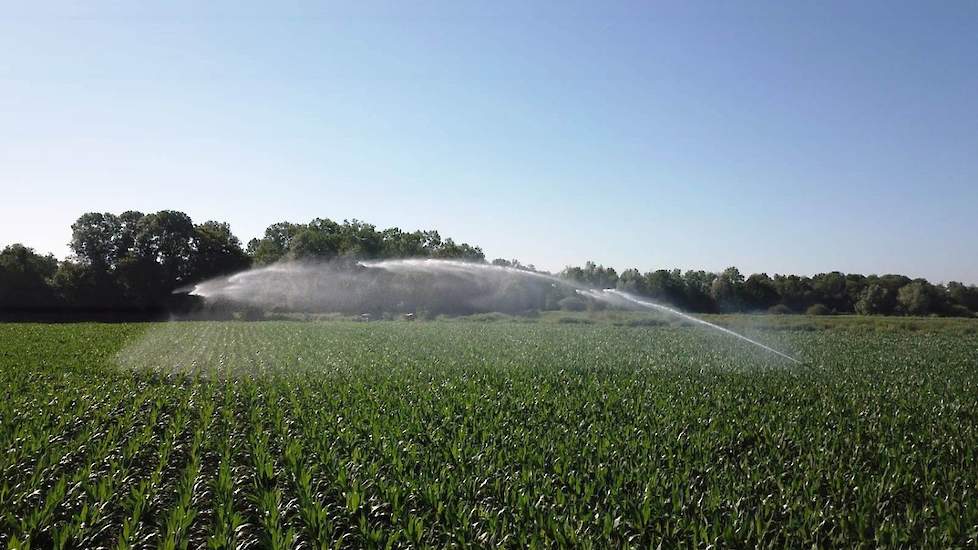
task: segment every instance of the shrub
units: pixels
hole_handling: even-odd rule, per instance
[[[643,318],[641,319],[630,319],[622,321],[617,321],[613,323],[615,326],[626,327],[654,327],[665,326],[669,324],[667,321],[661,319],[649,318]]]
[[[773,306],[768,309],[768,313],[773,314],[782,315],[789,314],[793,314],[794,312],[791,308],[783,304],[778,304]]]
[[[265,317],[265,313],[263,309],[259,307],[246,307],[240,314],[242,320],[249,321],[262,321]]]
[[[665,326],[669,324],[667,321],[660,319],[655,319],[649,318],[647,319],[633,319],[626,321],[626,325],[632,327],[650,327]]]
[[[561,324],[592,324],[595,322],[589,319],[572,317],[561,317],[557,322]]]
[[[557,302],[559,309],[567,311],[583,311],[587,309],[587,305],[584,300],[576,296],[569,296]]]
[[[511,316],[496,312],[491,312],[489,313],[473,314],[461,318],[460,319],[477,322],[494,322],[511,319]]]
[[[832,313],[829,308],[822,304],[815,304],[806,309],[806,315],[812,315],[816,316],[831,315]]]
[[[954,317],[960,317],[971,318],[975,316],[968,308],[959,304],[952,304],[948,309],[948,315]]]

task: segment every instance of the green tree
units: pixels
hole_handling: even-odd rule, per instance
[[[381,255],[386,258],[404,258],[429,256],[428,251],[424,247],[423,237],[421,231],[409,232],[404,232],[395,227],[384,230],[382,234],[383,249]]]
[[[246,251],[251,259],[253,264],[259,266],[268,265],[280,260],[284,254],[277,244],[272,241],[264,239],[253,238],[249,241]]]
[[[308,226],[283,221],[270,225],[265,231],[263,238],[250,241],[248,247],[248,253],[256,265],[267,265],[283,259],[289,250],[294,236]]]
[[[117,217],[118,223],[115,234],[112,241],[112,267],[117,267],[119,262],[136,255],[135,249],[140,223],[144,217],[143,213],[136,211],[125,211]]]
[[[894,296],[896,295],[900,288],[910,283],[911,279],[902,275],[886,274],[878,277],[872,276],[868,278],[869,282],[876,282],[885,288]]]
[[[959,282],[952,281],[947,284],[947,292],[948,300],[953,304],[959,305],[975,313],[978,313],[978,287],[973,285],[969,286]]]
[[[120,258],[119,246],[122,223],[115,214],[91,212],[81,215],[71,227],[72,235],[70,246],[80,266],[65,266],[65,274],[57,278],[57,286],[72,297],[71,306],[84,304],[88,307],[114,307],[123,303],[123,292],[114,273]]]
[[[871,284],[868,278],[860,274],[854,274],[850,273],[845,275],[846,297],[846,304],[852,306],[853,311],[857,302],[861,297],[865,289]]]
[[[313,227],[307,227],[296,234],[292,240],[286,257],[291,260],[320,260],[325,261],[335,258],[339,253],[339,236]]]
[[[190,279],[197,281],[246,269],[250,264],[250,259],[241,246],[239,239],[232,234],[229,224],[215,221],[208,221],[201,224],[195,225],[192,243],[193,248]]]
[[[146,215],[139,221],[135,245],[135,254],[140,261],[155,262],[159,267],[162,286],[169,289],[175,288],[189,281],[192,270],[193,242],[195,235],[195,229],[191,218],[183,212],[166,210]]]
[[[354,219],[338,223],[326,218],[317,218],[306,224],[296,224],[281,222],[268,227],[262,239],[253,239],[248,243],[247,252],[256,265],[265,265],[284,260],[307,260],[311,259],[328,260],[339,258],[359,260],[383,258],[430,257],[481,262],[486,260],[480,248],[464,243],[457,243],[451,239],[443,240],[437,231],[417,231],[410,233],[404,232],[398,228],[391,228],[380,231],[373,225]]]
[[[656,301],[661,302],[679,307],[685,307],[687,302],[684,282],[681,274],[679,270],[668,270],[662,269],[648,273],[644,276],[645,284],[645,294]]]
[[[338,228],[339,242],[339,251],[343,256],[355,259],[373,259],[378,257],[383,248],[383,234],[377,231],[374,225],[354,219],[349,221],[345,220]]]
[[[746,309],[751,311],[766,310],[778,303],[780,298],[773,280],[765,273],[753,274],[746,279],[743,285],[742,295],[744,303]]]
[[[632,268],[623,271],[619,276],[616,287],[620,290],[641,296],[648,296],[648,288],[646,278],[640,273],[638,269]]]
[[[744,282],[744,277],[736,267],[729,267],[714,280],[711,287],[711,294],[720,311],[729,312],[742,311],[744,304],[742,297],[742,289]]]
[[[935,307],[937,303],[936,293],[931,285],[925,281],[921,280],[916,280],[900,288],[897,294],[897,302],[901,312],[910,315],[926,315],[935,311]]]
[[[0,308],[48,307],[55,304],[55,293],[50,282],[57,269],[57,260],[51,255],[42,256],[32,249],[20,244],[11,244],[0,251]]]
[[[86,263],[66,260],[59,263],[53,278],[53,288],[60,298],[62,303],[70,307],[93,307],[99,305],[116,305],[118,301],[118,296],[114,296],[111,302],[105,302],[102,297],[97,294],[96,279],[93,268]]]
[[[432,253],[432,257],[443,259],[453,259],[465,261],[482,262],[485,260],[485,256],[481,248],[464,243],[457,244],[450,238],[443,241]]]
[[[114,280],[119,289],[119,295],[117,299],[123,301],[126,305],[140,307],[147,307],[155,305],[170,291],[176,288],[176,284],[167,280],[162,268],[153,256],[134,253],[119,261],[114,273]],[[75,272],[74,268],[70,268],[65,275],[75,279],[73,286],[84,284],[87,274]]]
[[[812,279],[812,298],[816,303],[820,303],[837,312],[845,312],[852,311],[852,305],[849,300],[849,295],[847,291],[847,281],[846,276],[837,271],[827,273],[816,274]]]
[[[717,305],[712,296],[712,286],[717,277],[715,273],[707,272],[703,270],[688,270],[683,275],[684,293],[686,297],[686,307],[697,312],[714,312],[718,310]]]
[[[804,311],[813,304],[812,297],[811,280],[807,277],[803,277],[795,275],[775,275],[773,281],[775,289],[779,296],[780,303],[785,305],[794,311]]]
[[[892,310],[891,292],[881,285],[874,283],[866,287],[861,293],[854,307],[857,314],[864,315],[878,315],[890,313]]]
[[[72,238],[70,246],[76,257],[81,261],[92,267],[94,271],[106,273],[111,269],[118,255],[116,248],[121,226],[119,218],[112,213],[98,213],[92,212],[83,214],[71,227],[72,231]]]
[[[591,261],[587,261],[583,268],[566,268],[560,276],[590,286],[600,288],[616,288],[618,279],[618,275],[614,269],[610,267],[606,268]]]

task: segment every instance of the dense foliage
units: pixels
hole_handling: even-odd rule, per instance
[[[683,327],[521,323],[348,323],[178,323],[154,325],[0,325],[0,545],[15,548],[161,548],[428,547],[747,547],[974,547],[978,537],[978,354],[972,321],[954,333],[935,321],[918,321],[916,331],[780,331],[763,336],[807,361],[797,369],[711,333]]]
[[[704,313],[737,312],[808,313],[812,314],[855,313],[865,315],[941,315],[971,317],[978,313],[978,287],[957,282],[935,285],[923,279],[911,279],[901,275],[874,275],[844,274],[836,271],[812,276],[753,274],[746,278],[733,266],[718,274],[702,271],[658,270],[642,274],[637,269],[628,269],[619,274],[614,269],[589,262],[583,267],[569,267],[560,274],[564,277],[599,288],[616,288],[691,311]]]
[[[18,243],[0,250],[0,312],[47,310],[180,310],[188,307],[186,297],[173,297],[172,290],[216,276],[283,261],[333,261],[423,257],[485,262],[481,248],[441,237],[437,231],[403,231],[397,228],[382,229],[357,220],[339,222],[317,218],[306,224],[283,222],[269,226],[261,239],[252,239],[244,249],[227,224],[213,221],[196,224],[183,212],[165,211],[150,214],[128,211],[121,214],[85,213],[72,226],[71,248],[75,256],[59,263],[53,256],[43,256]],[[978,287],[955,282],[937,285],[899,275],[867,276],[834,272],[808,276],[755,274],[745,277],[734,267],[717,274],[703,271],[660,270],[643,273],[631,268],[621,272],[589,262],[583,267],[567,267],[560,275],[568,279],[601,288],[614,287],[693,312],[852,313],[867,315],[940,315],[970,317],[978,313]],[[533,305],[541,309],[582,309],[588,305],[571,294]],[[514,260],[495,259],[492,264],[534,270]]]
[[[71,248],[75,257],[59,263],[52,255],[42,256],[20,244],[8,245],[0,254],[0,311],[51,310],[154,310],[187,307],[186,297],[173,297],[172,290],[209,278],[279,261],[366,259],[401,257],[428,257],[481,261],[485,258],[479,248],[442,238],[437,231],[404,232],[397,228],[378,230],[375,226],[355,220],[339,223],[326,219],[316,219],[307,224],[277,223],[267,228],[263,239],[252,239],[245,251],[226,223],[211,221],[196,225],[185,212],[165,211],[148,214],[128,210],[120,215],[108,213],[85,213],[72,226]]]

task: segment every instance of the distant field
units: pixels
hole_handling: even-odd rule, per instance
[[[712,318],[803,360],[801,368],[711,331],[610,312],[521,319],[492,316],[433,322],[196,322],[128,324],[0,324],[0,545],[33,547],[290,548],[297,547],[621,547],[730,546],[799,547],[975,547],[978,538],[978,321],[959,320],[722,316]]]

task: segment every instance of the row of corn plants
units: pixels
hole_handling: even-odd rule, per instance
[[[190,322],[153,325],[0,325],[0,545],[10,548],[220,549],[509,547],[513,548],[704,547],[974,547],[978,538],[978,347],[966,331],[781,331],[765,335],[807,361],[804,367],[789,366],[736,342],[686,327],[454,322],[401,323]]]

